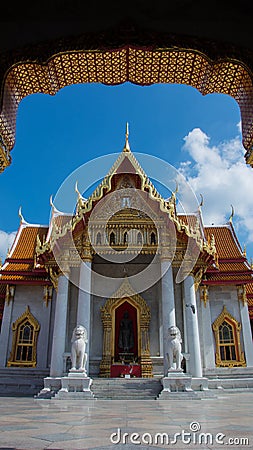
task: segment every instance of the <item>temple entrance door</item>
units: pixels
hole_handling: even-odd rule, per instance
[[[137,309],[134,305],[129,302],[128,298],[122,300],[122,303],[115,309],[114,328],[114,352],[113,359],[115,363],[120,363],[137,364],[139,361],[139,350],[138,346],[139,338],[139,317]]]
[[[103,326],[103,352],[100,367],[100,376],[105,377],[115,377],[129,375],[139,377],[152,377],[152,363],[150,355],[149,334],[150,310],[145,301],[140,295],[133,290],[126,277],[122,284],[112,297],[107,300],[101,310],[101,315]]]

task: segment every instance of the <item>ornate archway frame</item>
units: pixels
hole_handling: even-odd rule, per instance
[[[245,367],[246,365],[245,357],[244,352],[241,351],[241,338],[240,340],[241,325],[228,311],[224,304],[222,311],[213,323],[212,326],[215,335],[216,347],[216,351],[215,355],[216,359],[216,365],[219,367],[234,367],[241,366]],[[235,345],[236,361],[232,361],[222,360],[220,354],[220,345],[221,347],[219,336],[219,327],[224,321],[228,323],[232,326]]]
[[[80,83],[101,83],[107,85],[116,85],[128,82],[144,86],[160,83],[189,85],[197,89],[201,94],[220,93],[230,95],[239,105],[242,122],[242,142],[246,150],[245,159],[247,164],[253,165],[253,76],[249,55],[239,48],[231,47],[227,44],[188,37],[172,35],[168,33],[142,32],[133,28],[129,29],[121,29],[90,35],[88,33],[81,36],[47,42],[43,44],[19,51],[4,56],[0,62],[0,171],[5,169],[11,162],[10,152],[15,143],[16,116],[19,103],[25,97],[34,93],[42,93],[54,95],[63,87]]]
[[[100,377],[110,377],[111,366],[114,355],[115,323],[115,311],[120,305],[126,301],[130,303],[137,311],[138,348],[138,354],[140,357],[141,372],[143,378],[148,378],[153,376],[153,371],[150,353],[149,326],[151,316],[150,309],[142,297],[134,291],[126,277],[124,281],[117,291],[109,298],[101,309],[101,313],[103,326],[103,353],[100,368]]]
[[[141,313],[139,305],[136,303],[132,297],[127,296],[116,300],[112,307],[112,331],[111,346],[111,350],[112,362],[115,358],[115,349],[116,331],[115,327],[116,321],[116,312],[119,307],[124,303],[128,303],[135,308],[137,315],[137,350],[139,356],[141,353],[141,340],[140,335],[141,337],[140,320],[140,313]]]

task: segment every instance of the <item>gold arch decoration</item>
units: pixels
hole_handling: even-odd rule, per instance
[[[27,306],[25,311],[12,325],[13,336],[12,341],[12,348],[9,359],[7,363],[7,367],[13,366],[26,367],[36,367],[37,359],[37,340],[40,327],[39,323],[34,316],[30,312],[29,306]]]
[[[215,335],[216,347],[216,365],[220,367],[227,367],[246,366],[246,363],[244,354],[241,350],[241,341],[240,339],[241,325],[227,310],[225,304],[221,313],[214,322],[212,326]],[[224,325],[229,326],[230,330],[230,338],[228,335],[224,340],[221,327]]]
[[[248,65],[244,62],[248,58],[237,49],[224,48],[214,42],[173,36],[154,33],[143,35],[137,32],[129,32],[118,30],[118,42],[114,42],[117,35],[115,31],[93,36],[85,35],[71,41],[55,41],[31,48],[29,53],[10,55],[1,61],[2,67],[0,75],[1,87],[0,134],[0,167],[3,171],[11,162],[10,152],[15,145],[16,112],[20,101],[27,96],[36,93],[42,93],[54,95],[64,87],[79,83],[100,83],[108,85],[116,85],[129,82],[139,85],[150,85],[158,83],[177,84],[184,84],[196,88],[201,94],[220,93],[229,95],[236,100],[240,108],[242,123],[242,140],[246,151],[245,158],[247,163],[253,165],[253,74]],[[124,43],[119,42],[124,36]]]
[[[143,378],[148,378],[153,376],[153,372],[152,363],[150,355],[149,325],[150,321],[150,309],[142,297],[134,291],[126,277],[122,284],[112,297],[107,300],[105,304],[101,309],[101,313],[103,326],[103,353],[100,368],[100,377],[110,377],[110,371],[114,356],[115,320],[115,311],[120,305],[126,301],[136,308],[137,312],[138,348],[138,354],[140,358],[141,372]]]

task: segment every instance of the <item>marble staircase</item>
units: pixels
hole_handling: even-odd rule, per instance
[[[26,368],[15,367],[11,368],[6,368],[0,369],[0,396],[33,396],[39,392],[43,387],[43,383],[44,377],[49,376],[49,370],[41,370],[30,368]]]
[[[153,400],[157,398],[162,389],[162,385],[160,379],[150,378],[93,378],[91,389],[96,399],[109,400]]]

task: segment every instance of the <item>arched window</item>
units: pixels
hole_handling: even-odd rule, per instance
[[[37,339],[40,326],[38,322],[31,313],[28,306],[27,307],[25,313],[21,316],[13,323],[12,327],[13,333],[12,348],[11,352],[10,357],[7,364],[8,367],[13,366],[17,366],[36,367],[36,362],[37,357],[36,353],[37,349]]]
[[[241,325],[227,310],[225,305],[221,314],[215,321],[212,326],[215,334],[216,346],[216,366],[244,366],[246,365],[243,351],[241,353],[240,336]]]
[[[115,245],[115,234],[116,233],[112,232],[110,234],[110,245]]]
[[[151,246],[152,244],[155,245],[156,243],[156,236],[154,232],[152,232],[150,236],[150,240]]]
[[[139,231],[137,235],[137,244],[142,244],[142,239],[143,241],[142,237],[142,233]]]
[[[224,320],[220,326],[219,327],[219,336],[220,356],[222,361],[236,361],[236,353],[235,342],[235,338],[232,325],[225,320]]]
[[[128,241],[128,235],[127,230],[126,232],[124,232],[123,238],[123,242],[125,245]]]
[[[96,243],[97,245],[101,245],[102,241],[101,238],[101,234],[99,231],[96,236]]]

